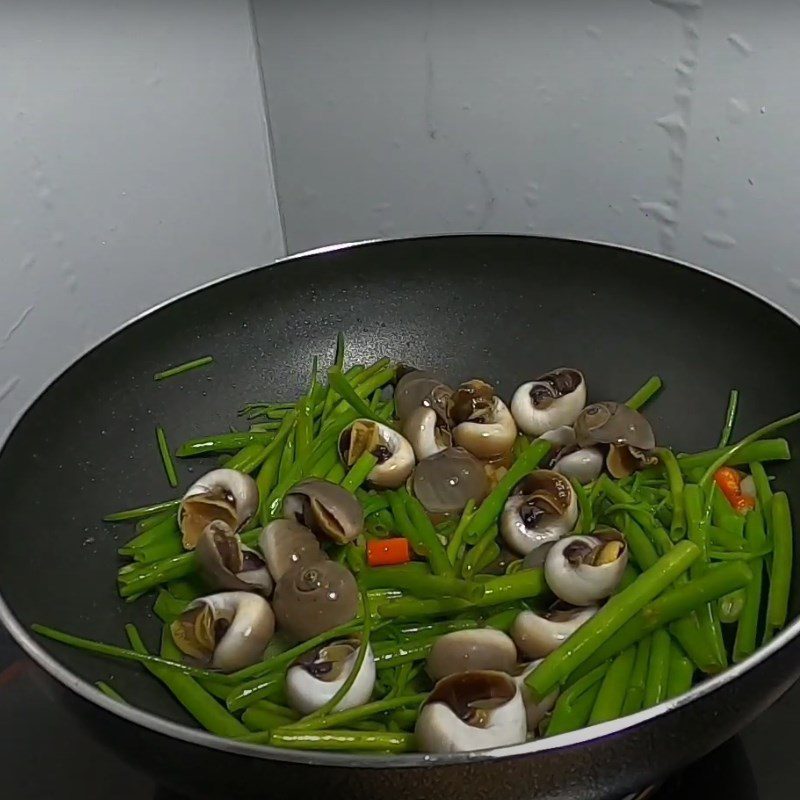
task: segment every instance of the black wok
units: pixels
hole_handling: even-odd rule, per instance
[[[655,781],[717,746],[782,695],[800,673],[800,623],[795,622],[764,651],[678,700],[613,723],[497,752],[432,758],[420,755],[388,758],[288,752],[239,745],[196,730],[159,684],[137,667],[99,659],[28,635],[26,626],[35,621],[97,638],[124,644],[123,622],[136,621],[152,637],[157,627],[146,601],[126,605],[115,591],[116,548],[131,532],[98,522],[108,511],[169,497],[154,441],[154,424],[164,425],[173,443],[200,434],[224,431],[244,401],[292,398],[304,388],[313,355],[330,355],[337,330],[345,331],[352,361],[368,361],[384,355],[433,369],[451,380],[479,376],[495,382],[507,397],[522,379],[564,363],[584,369],[593,399],[626,398],[653,372],[663,376],[667,389],[648,411],[660,440],[678,449],[699,450],[715,444],[729,390],[736,386],[743,396],[737,430],[741,433],[800,408],[800,371],[788,368],[800,348],[800,329],[793,320],[752,294],[701,271],[638,252],[582,242],[503,236],[462,236],[366,244],[310,254],[221,281],[161,307],[112,336],[58,378],[21,419],[0,455],[0,480],[5,500],[0,546],[0,616],[29,655],[55,680],[52,684],[101,739],[162,782],[196,796],[238,798],[305,796],[363,798],[607,798]],[[151,374],[165,366],[208,353],[216,358],[212,368],[155,384]],[[800,461],[776,467],[777,478],[799,504]],[[125,708],[101,696],[90,683],[109,676],[133,706]],[[184,485],[207,465],[195,462],[180,465]]]

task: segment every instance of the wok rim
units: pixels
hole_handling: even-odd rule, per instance
[[[17,619],[6,602],[0,586],[0,621],[25,654],[62,685],[83,699],[124,720],[161,735],[233,755],[312,766],[371,769],[399,768],[404,769],[471,764],[550,752],[583,744],[621,733],[701,699],[751,671],[800,634],[800,615],[768,644],[761,647],[745,660],[702,682],[685,694],[629,716],[566,733],[521,744],[466,753],[436,754],[357,755],[322,751],[301,751],[246,743],[222,737],[165,719],[157,715],[114,700],[70,670],[42,647]],[[285,256],[265,265],[244,268],[211,280],[154,305],[121,324],[100,341],[87,348],[50,381],[16,416],[0,446],[1,456],[12,433],[56,382],[83,359],[110,340],[141,320],[182,299],[253,272],[270,269],[304,258],[373,245],[388,245],[407,242],[466,238],[542,240],[603,247],[651,257],[699,273],[726,284],[754,298],[800,327],[800,319],[753,289],[707,268],[640,248],[596,240],[573,237],[531,235],[506,233],[453,233],[406,237],[364,239],[328,245]]]

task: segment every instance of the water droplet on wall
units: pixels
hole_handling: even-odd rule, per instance
[[[1,343],[7,343],[23,324],[29,315],[34,309],[33,304],[24,309],[20,316],[17,319],[10,327],[3,338]]]
[[[736,240],[728,234],[722,231],[713,230],[710,230],[703,232],[702,237],[708,243],[716,247],[727,249],[736,246]]]
[[[662,117],[656,120],[656,124],[671,135],[677,135],[686,136],[686,126],[682,115],[678,112],[673,112]]]
[[[6,381],[0,389],[0,400],[5,399],[16,387],[20,381],[20,376],[14,376],[7,381]]]
[[[727,109],[727,115],[729,120],[734,123],[739,123],[745,119],[750,113],[750,108],[746,101],[733,97],[729,99]]]
[[[639,202],[639,208],[645,215],[652,215],[662,222],[673,225],[676,221],[675,209],[666,203],[655,201]]]
[[[687,11],[698,10],[703,6],[702,0],[650,0],[655,5],[659,5],[674,11],[680,15],[684,15]]]
[[[737,33],[730,33],[727,38],[728,42],[743,56],[748,56],[754,51],[750,44],[744,37]]]
[[[701,0],[650,0],[653,4],[672,10],[680,19],[684,42],[684,46],[674,66],[676,76],[674,96],[674,110],[655,121],[669,136],[668,154],[667,191],[661,201],[639,202],[639,208],[645,215],[654,217],[658,224],[658,238],[661,251],[668,255],[674,252],[680,204],[683,193],[687,139],[687,133],[690,123],[696,71],[699,51],[699,28],[698,23],[703,4]]]

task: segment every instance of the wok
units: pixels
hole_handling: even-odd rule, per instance
[[[651,783],[716,747],[782,695],[800,673],[800,625],[797,621],[754,657],[695,688],[690,694],[619,721],[517,747],[471,755],[380,757],[282,751],[233,743],[199,731],[153,678],[136,666],[104,660],[29,636],[28,625],[37,622],[124,645],[123,622],[136,621],[153,642],[157,625],[145,600],[129,605],[118,598],[115,587],[116,549],[132,532],[98,522],[109,511],[170,497],[155,445],[154,424],[163,424],[173,443],[201,434],[224,431],[246,401],[288,399],[303,391],[313,355],[331,357],[336,331],[345,332],[351,362],[366,362],[385,355],[434,370],[451,381],[480,376],[495,383],[507,398],[521,380],[563,363],[584,369],[592,399],[625,398],[653,373],[663,376],[667,390],[647,411],[660,440],[682,451],[714,447],[730,388],[739,388],[742,399],[737,431],[741,434],[800,407],[800,371],[786,368],[800,348],[800,329],[794,320],[751,293],[700,270],[640,252],[585,242],[513,236],[454,236],[359,244],[315,252],[219,281],[158,308],[120,330],[67,369],[23,415],[0,455],[0,480],[6,500],[0,543],[0,616],[18,642],[50,677],[58,694],[102,740],[164,784],[197,797],[249,798],[294,795],[359,798],[607,798]],[[151,375],[160,368],[205,354],[215,357],[213,367],[156,384]],[[800,482],[800,461],[776,466],[779,484],[791,492]],[[118,705],[95,690],[91,682],[110,677],[131,706]],[[184,487],[209,464],[185,461],[179,467]],[[798,592],[792,592],[792,614],[798,612]]]

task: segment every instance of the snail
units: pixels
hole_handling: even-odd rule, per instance
[[[243,473],[230,469],[218,469],[205,474],[191,485],[181,500],[178,512],[178,521],[182,536],[183,546],[187,549],[194,549],[201,535],[209,523],[218,520],[225,522],[234,533],[242,530],[255,514],[259,504],[258,488],[253,478]]]
[[[419,749],[424,752],[441,753],[464,752],[517,744],[525,742],[527,726],[526,712],[521,693],[514,679],[503,672],[484,670],[474,670],[450,675],[438,681],[420,711],[415,728],[415,735]]]
[[[606,466],[612,476],[619,479],[626,477],[636,470],[656,463],[657,459],[649,454],[656,444],[652,427],[642,414],[622,404],[610,401],[592,404],[583,409],[574,424],[577,442],[580,447],[589,447],[599,445],[607,445]]]
[[[280,518],[272,521],[261,531],[259,545],[272,578],[277,582],[287,572],[297,566],[322,560],[327,557],[320,547],[320,542],[308,528],[294,520]]]
[[[248,592],[234,591],[215,594],[199,598],[191,602],[180,616],[172,622],[170,629],[175,643],[182,652],[202,663],[226,673],[235,671],[254,664],[261,659],[275,629],[275,617],[269,604],[262,596]]]
[[[559,603],[547,611],[540,613],[532,611],[523,611],[518,614],[510,630],[510,634],[521,654],[530,660],[543,658],[556,649],[582,625],[594,616],[598,609],[594,606],[577,608],[569,607]]]
[[[353,424],[344,429],[340,435],[338,444],[341,457],[346,466],[351,467],[363,453],[370,453],[376,456],[377,463],[367,476],[367,481],[372,487],[393,489],[402,486],[413,470],[415,462],[414,450],[408,440],[388,426],[368,419],[357,419]]]
[[[418,462],[413,474],[411,483],[414,494],[429,513],[435,514],[460,513],[470,499],[480,502],[488,494],[489,484],[484,465],[463,448],[456,447],[447,449]]]
[[[517,553],[525,555],[547,543],[555,541],[572,530],[578,518],[578,506],[574,488],[564,476],[551,470],[535,470],[520,482],[506,501],[500,520],[500,531],[508,546]]]
[[[198,569],[208,584],[216,590],[256,591],[268,597],[273,587],[273,580],[264,560],[258,552],[243,545],[237,536],[226,522],[216,519],[207,525],[196,546],[196,554]]]
[[[455,673],[473,670],[490,670],[509,672],[514,668],[517,658],[516,647],[510,637],[501,631],[489,628],[481,628],[469,630],[456,631],[440,636],[436,639],[427,658],[426,671],[434,681]]]
[[[511,413],[503,401],[496,395],[492,386],[480,380],[472,380],[461,385],[453,395],[449,413],[453,423],[453,438],[455,443],[482,459],[493,459],[508,453],[513,445],[517,435],[517,427]]]
[[[284,517],[302,523],[316,535],[328,538],[338,544],[345,544],[351,541],[362,532],[364,523],[363,509],[353,494],[334,483],[319,479],[308,479],[297,484],[286,494],[283,505]]]
[[[355,578],[347,568],[335,561],[322,560],[311,563],[302,564],[284,573],[277,583],[273,597],[273,606],[279,629],[296,640],[305,640],[354,619],[357,613],[359,594]]]
[[[587,392],[585,379],[581,372],[571,368],[561,367],[543,375],[535,380],[522,384],[514,393],[511,404],[511,411],[517,424],[522,431],[529,435],[537,436],[561,426],[572,426],[586,403]]]
[[[564,601],[576,606],[588,606],[608,597],[618,588],[628,561],[628,547],[623,535],[612,528],[599,528],[590,536],[571,536],[563,538],[554,545],[547,555],[544,567],[545,579],[551,591]]]
[[[286,674],[286,695],[290,706],[302,714],[308,714],[316,710],[333,698],[355,668],[360,642],[357,638],[332,641],[310,651],[299,658]],[[376,679],[375,659],[369,644],[360,668],[351,686],[332,711],[339,711],[362,705],[369,701]]]

